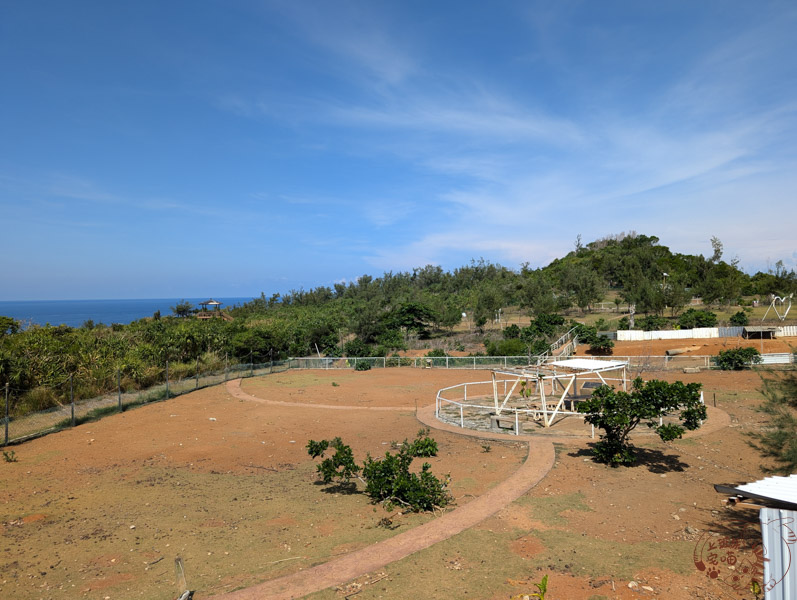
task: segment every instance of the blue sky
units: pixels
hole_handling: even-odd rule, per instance
[[[0,300],[228,296],[270,294],[436,263],[449,270],[481,257],[516,269],[524,261],[539,267],[571,250],[578,233],[586,241],[628,230],[657,236],[675,252],[711,254],[710,237],[717,236],[746,271],[765,269],[782,259],[788,268],[797,267],[797,59],[797,6],[792,2],[627,2],[270,1],[68,1],[4,2],[0,22],[0,187],[2,275]]]

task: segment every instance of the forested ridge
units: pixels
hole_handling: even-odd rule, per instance
[[[192,319],[190,306],[177,306],[171,316],[156,315],[127,324],[96,325],[90,321],[77,329],[64,326],[26,326],[6,317],[0,317],[0,385],[10,384],[17,414],[45,408],[64,400],[69,375],[77,397],[89,397],[115,388],[119,375],[124,389],[141,389],[162,377],[167,360],[174,376],[222,368],[226,362],[262,362],[312,354],[360,356],[385,356],[431,339],[455,339],[452,333],[461,324],[463,312],[476,337],[499,312],[513,306],[534,318],[528,328],[507,329],[498,341],[493,332],[484,336],[484,349],[490,353],[541,349],[568,324],[564,317],[579,317],[592,311],[596,304],[611,298],[619,314],[631,303],[644,324],[668,325],[664,318],[681,320],[692,297],[701,297],[705,305],[745,305],[753,297],[764,299],[770,294],[785,295],[797,291],[797,275],[778,262],[772,270],[748,275],[738,269],[738,260],[724,261],[721,241],[712,238],[712,256],[674,254],[655,237],[631,233],[607,237],[584,245],[578,239],[572,252],[537,270],[526,264],[515,270],[480,259],[450,272],[433,265],[375,277],[364,275],[355,281],[261,297],[227,310],[233,321]],[[627,318],[619,326],[628,327]]]

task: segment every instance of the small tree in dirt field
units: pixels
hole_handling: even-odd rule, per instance
[[[707,418],[705,405],[700,402],[700,383],[685,384],[679,381],[671,384],[657,379],[645,382],[640,378],[635,378],[631,392],[618,391],[608,386],[603,386],[595,390],[590,399],[579,406],[579,412],[585,413],[585,421],[603,430],[600,441],[596,444],[593,453],[597,461],[614,467],[634,464],[636,459],[635,453],[629,441],[630,433],[642,422],[657,433],[663,441],[669,441],[682,437],[685,430],[694,430],[700,427],[701,421]],[[680,424],[671,423],[659,425],[659,419],[679,411]]]
[[[324,459],[316,468],[324,483],[331,483],[337,478],[342,484],[353,486],[352,479],[356,477],[365,483],[365,492],[374,503],[381,503],[389,509],[395,505],[400,506],[415,512],[428,511],[444,507],[451,502],[452,498],[447,489],[448,482],[440,480],[431,473],[429,463],[423,463],[420,473],[409,472],[413,458],[435,456],[438,450],[436,442],[428,434],[428,430],[422,428],[414,441],[410,443],[405,440],[397,454],[386,453],[384,459],[375,459],[368,455],[362,467],[355,463],[351,448],[338,437],[330,441],[309,441],[307,445],[308,453],[314,458],[322,456],[329,447],[335,449],[335,453],[330,457]]]
[[[760,363],[762,360],[760,353],[756,348],[749,347],[743,348],[736,348],[725,350],[721,350],[715,360],[718,367],[722,370],[741,370],[749,366]]]

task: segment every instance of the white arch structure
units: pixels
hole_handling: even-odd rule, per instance
[[[579,414],[576,410],[564,411],[563,407],[566,400],[573,400],[584,395],[583,390],[592,386],[586,385],[591,382],[608,385],[612,382],[621,381],[623,391],[627,391],[627,373],[628,361],[619,361],[578,358],[554,361],[533,368],[527,367],[511,370],[492,370],[493,398],[495,414],[499,416],[518,387],[522,388],[524,397],[530,400],[534,397],[538,398],[545,428],[550,427],[558,414]],[[517,378],[499,403],[498,376],[508,376]],[[532,384],[536,389],[532,391]],[[548,386],[550,391],[545,391]]]
[[[585,417],[577,409],[577,401],[586,399],[594,388],[604,385],[613,385],[627,392],[628,387],[627,374],[629,361],[571,358],[510,369],[496,369],[491,372],[491,380],[462,383],[439,390],[436,397],[435,416],[440,419],[446,421],[442,416],[444,407],[458,409],[460,426],[465,427],[465,412],[490,413],[491,427],[507,428],[511,425],[516,435],[520,433],[520,416],[525,415],[532,418],[546,428],[550,428],[558,417],[573,416]]]

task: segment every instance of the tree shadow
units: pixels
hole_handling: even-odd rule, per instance
[[[335,482],[327,484],[320,480],[316,480],[313,485],[320,486],[325,486],[322,492],[330,494],[351,495],[359,493],[356,482],[352,481]]]
[[[662,474],[669,472],[681,472],[687,469],[690,465],[682,461],[679,456],[671,454],[667,454],[660,450],[647,448],[634,447],[634,451],[636,455],[636,463],[630,466],[617,468],[647,468],[651,473]],[[594,444],[590,444],[587,448],[581,448],[573,452],[569,452],[569,456],[594,459],[594,455],[592,451]]]

